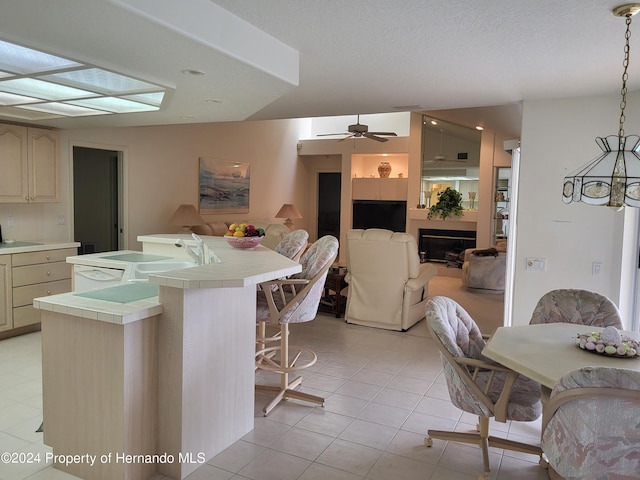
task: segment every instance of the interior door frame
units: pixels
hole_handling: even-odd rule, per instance
[[[74,211],[74,183],[75,179],[73,177],[74,147],[78,147],[98,150],[117,151],[118,173],[117,172],[118,191],[118,210],[117,214],[119,227],[118,234],[118,249],[125,250],[129,249],[127,232],[128,230],[128,216],[124,213],[128,211],[128,179],[126,173],[126,168],[128,164],[127,157],[127,149],[119,145],[100,144],[91,142],[77,141],[72,140],[69,145],[70,163],[70,185],[71,233],[75,232]]]

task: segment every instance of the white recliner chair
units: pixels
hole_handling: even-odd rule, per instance
[[[404,331],[425,317],[425,305],[427,301],[428,285],[429,280],[438,273],[434,265],[420,263],[416,239],[408,233],[395,233],[389,230],[379,229],[355,230],[347,231],[347,274],[345,278],[349,285],[345,318],[350,323],[393,330]]]

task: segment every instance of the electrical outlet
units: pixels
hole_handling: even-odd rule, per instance
[[[602,263],[600,262],[593,262],[592,265],[592,275],[595,276],[599,276],[601,272],[602,267]]]
[[[57,220],[57,224],[60,225],[65,225],[66,223],[66,216],[64,215],[58,215]]]
[[[7,226],[9,227],[13,227],[14,225],[14,217],[7,217]]]

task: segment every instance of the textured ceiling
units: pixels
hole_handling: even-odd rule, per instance
[[[186,0],[178,2],[182,29],[130,11],[131,6],[154,10],[153,0],[59,0],[52,2],[25,0],[4,3],[0,23],[0,38],[66,56],[174,88],[161,112],[39,122],[53,126],[78,127],[274,119],[415,110],[419,111],[461,109],[490,117],[488,110],[469,108],[517,104],[523,100],[615,94],[620,90],[625,22],[610,13],[620,0],[537,0],[533,2],[506,0],[259,0]],[[233,28],[214,24],[217,5],[299,53],[299,82],[292,82],[202,40],[202,25],[211,19],[212,31],[240,46],[244,38],[233,38]],[[632,24],[630,90],[637,90],[640,85],[640,22]],[[201,69],[206,75],[191,78],[181,73],[184,68]],[[266,55],[265,42],[256,42],[248,47]]]

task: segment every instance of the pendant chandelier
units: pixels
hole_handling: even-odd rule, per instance
[[[621,93],[620,114],[618,134],[605,137],[597,137],[596,142],[604,153],[564,178],[563,199],[564,203],[583,202],[592,205],[616,207],[620,208],[626,205],[640,208],[640,137],[636,135],[625,136],[624,127],[627,88],[626,84],[628,76],[630,27],[633,16],[640,11],[640,4],[630,4],[617,7],[613,10],[613,14],[620,17],[625,17],[626,22],[625,43]]]

